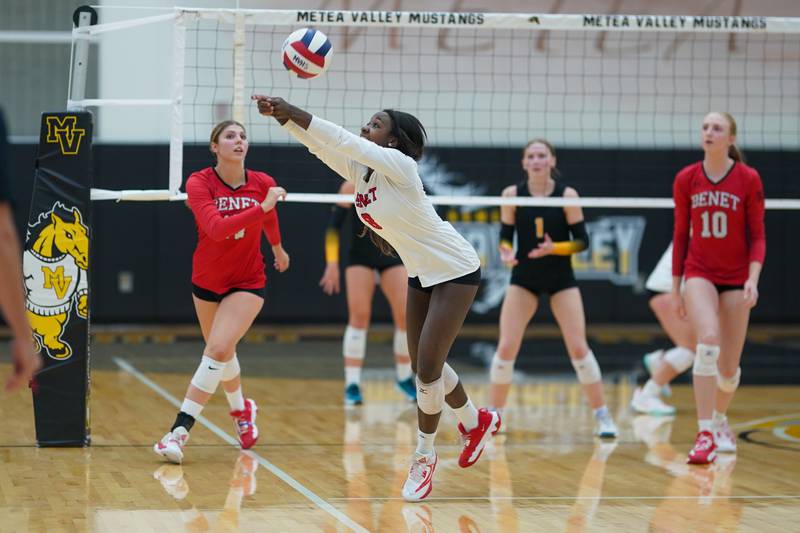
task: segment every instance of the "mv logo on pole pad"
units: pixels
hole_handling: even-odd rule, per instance
[[[88,230],[78,207],[69,208],[57,200],[49,211],[42,213],[34,224],[29,224],[23,260],[28,316],[37,346],[43,354],[58,360],[68,359],[74,353],[68,341],[62,338],[66,324],[74,314],[81,319],[88,319]]]
[[[89,329],[91,288],[89,282],[91,230],[91,210],[90,199],[92,167],[91,151],[92,117],[88,112],[74,113],[43,113],[41,121],[39,146],[35,166],[33,192],[23,256],[23,269],[27,311],[35,343],[44,357],[45,367],[37,376],[33,394],[37,443],[41,446],[85,446],[90,440],[88,408],[89,380]]]
[[[76,115],[56,116],[46,116],[47,130],[46,142],[52,144],[58,144],[62,155],[78,155],[80,150],[81,141],[86,133],[86,129],[78,127],[78,118]]]

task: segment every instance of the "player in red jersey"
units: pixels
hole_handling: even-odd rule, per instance
[[[678,173],[673,185],[675,208],[672,293],[693,326],[697,341],[693,370],[693,379],[699,429],[695,444],[688,457],[689,463],[706,464],[714,461],[717,451],[735,452],[736,444],[725,415],[740,380],[741,370],[739,366],[751,308],[757,304],[759,278],[765,256],[764,197],[761,179],[756,170],[744,164],[741,155],[735,145],[736,123],[728,113],[711,112],[703,119],[701,140],[705,155],[704,160],[688,166]],[[679,298],[682,276],[685,284],[683,299]]]
[[[221,381],[226,394],[242,449],[251,448],[259,437],[255,422],[257,407],[252,399],[244,399],[241,388],[240,369],[235,350],[238,342],[246,332],[263,306],[263,292],[266,281],[264,260],[260,248],[262,231],[272,246],[275,268],[281,273],[289,267],[289,255],[283,250],[275,204],[287,194],[269,175],[244,168],[244,161],[249,147],[244,127],[240,123],[228,120],[216,125],[211,134],[210,150],[216,157],[216,165],[193,173],[187,181],[186,188],[189,206],[194,214],[198,232],[198,242],[194,253],[192,274],[193,300],[206,345],[201,362],[191,381],[179,413],[172,428],[154,447],[155,452],[172,462],[181,463],[183,456],[183,449],[195,420]]]

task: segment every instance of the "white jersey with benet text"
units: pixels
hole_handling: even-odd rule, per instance
[[[410,277],[418,277],[422,286],[427,287],[472,273],[480,267],[480,261],[473,247],[450,224],[439,217],[424,190],[416,161],[396,149],[383,147],[351,133],[337,125],[314,116],[307,131],[290,121],[285,124],[286,129],[312,153],[356,187],[354,202],[360,219],[394,248],[402,260]],[[365,181],[368,169],[373,169],[372,175]]]

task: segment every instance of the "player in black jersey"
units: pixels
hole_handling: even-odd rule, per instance
[[[320,285],[325,293],[331,295],[340,291],[339,253],[340,243],[340,233],[347,218],[351,233],[345,273],[348,310],[348,322],[343,341],[343,352],[345,375],[345,405],[358,405],[364,402],[360,386],[361,371],[366,351],[367,331],[370,323],[372,299],[375,291],[376,277],[390,306],[395,328],[393,344],[397,377],[396,387],[411,401],[416,400],[416,387],[412,371],[406,335],[405,314],[407,283],[407,272],[398,256],[383,254],[365,233],[363,224],[358,217],[352,204],[337,204],[332,207],[325,240],[326,267]],[[338,193],[354,195],[354,184],[344,181]]]
[[[500,256],[506,265],[513,267],[511,280],[502,305],[500,317],[500,339],[491,366],[490,402],[499,411],[505,406],[513,375],[513,369],[527,325],[537,310],[542,295],[549,295],[552,312],[560,328],[573,366],[595,415],[595,434],[601,437],[616,437],[617,429],[605,404],[601,372],[595,357],[587,344],[583,304],[571,265],[571,255],[587,248],[588,240],[581,206],[549,207],[517,206],[502,206]],[[526,180],[506,188],[501,194],[505,197],[555,197],[578,198],[577,191],[552,178],[557,175],[555,150],[547,140],[537,139],[529,142],[523,150],[522,166],[527,176]],[[512,248],[515,230],[517,234],[517,252]]]

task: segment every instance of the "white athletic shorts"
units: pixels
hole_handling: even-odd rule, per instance
[[[669,293],[672,289],[672,255],[673,247],[671,242],[652,272],[645,282],[645,289],[659,293]]]

